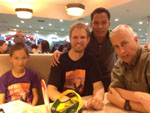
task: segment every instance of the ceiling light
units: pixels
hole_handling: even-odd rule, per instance
[[[21,21],[21,23],[24,23],[24,21]]]
[[[15,10],[17,14],[17,17],[20,18],[24,19],[28,19],[32,18],[32,13],[33,13],[32,9],[26,8],[16,8]]]
[[[142,31],[142,29],[137,29],[140,31]]]
[[[16,27],[19,27],[19,25],[16,25]]]
[[[42,29],[44,29],[44,27],[39,27]]]
[[[139,36],[142,37],[143,37],[143,35]]]
[[[66,5],[67,14],[73,16],[81,16],[83,13],[85,9],[85,6],[83,4],[77,3],[70,3]]]
[[[89,23],[88,22],[85,23],[88,27]]]
[[[29,28],[32,28],[32,26],[29,26]]]
[[[139,24],[143,24],[142,20],[141,22],[140,20]]]
[[[116,22],[120,20],[117,18],[113,21],[117,21]]]
[[[63,22],[63,20],[61,19],[58,21]]]

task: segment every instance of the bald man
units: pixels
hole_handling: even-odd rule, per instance
[[[109,101],[119,107],[129,111],[133,110],[135,111],[144,112],[148,112],[150,113],[150,66],[150,52],[149,52],[143,48],[138,45],[138,39],[131,27],[127,25],[119,25],[113,30],[112,31],[110,35],[110,39],[115,50],[119,58],[116,63],[112,71],[111,76],[111,83],[109,87],[109,91],[107,97]]]

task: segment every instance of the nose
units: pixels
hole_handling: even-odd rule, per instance
[[[102,24],[100,22],[98,25],[98,28],[102,28]]]
[[[125,49],[122,47],[120,47],[120,51],[119,52],[121,55],[125,53]]]
[[[23,60],[21,59],[19,59],[18,63],[19,65],[23,64]]]
[[[77,42],[80,43],[81,42],[81,38],[79,38],[81,37],[77,38]]]

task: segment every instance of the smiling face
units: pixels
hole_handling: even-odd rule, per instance
[[[107,32],[110,26],[110,22],[108,16],[105,12],[101,13],[95,13],[93,16],[93,18],[91,22],[91,26],[95,37],[100,38],[105,38],[107,34]]]
[[[74,28],[70,36],[71,49],[75,52],[79,53],[84,52],[85,49],[89,41],[89,36],[88,38],[86,30],[83,28]]]
[[[25,67],[28,61],[29,57],[26,53],[24,49],[22,49],[14,51],[12,56],[9,56],[10,62],[12,63],[13,67],[13,69],[18,70],[16,71],[20,71],[24,70]]]
[[[129,64],[130,64],[135,57],[136,55],[136,53],[138,49],[138,40],[137,38],[132,31],[129,31],[131,30],[125,27],[124,29],[116,29],[116,30],[114,33],[113,30],[110,36],[110,39],[115,50],[115,51],[120,58],[125,62]]]

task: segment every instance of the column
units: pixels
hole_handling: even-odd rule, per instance
[[[147,16],[147,43],[150,43],[150,16]]]

